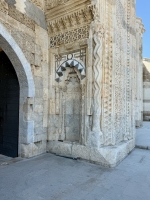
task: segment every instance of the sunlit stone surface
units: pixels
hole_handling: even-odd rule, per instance
[[[24,0],[23,2],[11,0],[0,0],[0,46],[6,53],[10,59],[17,73],[19,82],[21,86],[20,99],[19,150],[19,156],[26,157],[31,157],[47,151],[50,152],[77,157],[106,166],[113,167],[129,154],[128,153],[135,147],[135,126],[141,126],[142,122],[143,105],[142,68],[143,68],[141,46],[142,48],[142,35],[144,32],[144,28],[140,19],[136,18],[135,1],[131,0],[53,0]]]

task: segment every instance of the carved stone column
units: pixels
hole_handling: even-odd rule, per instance
[[[101,101],[102,85],[102,77],[103,69],[102,71],[103,63],[103,58],[102,60],[103,54],[103,50],[104,32],[104,28],[100,21],[99,17],[97,15],[91,25],[91,27],[93,34],[93,38],[95,46],[94,47],[94,53],[93,72],[93,118],[92,131],[93,132],[89,133],[88,144],[93,147],[98,148],[103,144],[103,134],[102,134],[100,125],[101,121],[101,111],[102,105]]]

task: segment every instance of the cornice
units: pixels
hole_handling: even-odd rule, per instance
[[[46,11],[45,13],[47,22],[48,21],[52,21],[58,18],[64,17],[66,15],[70,15],[72,13],[78,12],[80,10],[85,8],[89,5],[90,5],[91,0],[90,2],[90,0],[76,0],[78,1],[71,0],[67,0],[69,1],[65,1],[67,2],[63,4],[58,4],[58,6],[51,8],[53,9],[48,9],[48,7],[46,7]]]
[[[63,31],[74,29],[83,25],[90,24],[93,19],[93,14],[94,6],[92,5],[85,4],[81,3],[83,4],[77,4],[81,6],[77,7],[76,7],[72,5],[71,4],[72,10],[68,12],[62,12],[60,10],[58,15],[57,12],[54,12],[50,15],[50,19],[49,17],[48,19],[46,15],[47,23],[50,36],[60,32],[65,32]],[[65,9],[68,9],[68,7],[65,7]],[[54,17],[54,13],[55,13],[55,15]],[[88,2],[90,1],[85,1]],[[63,13],[65,14],[62,14]]]

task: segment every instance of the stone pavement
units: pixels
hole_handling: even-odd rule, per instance
[[[4,163],[7,163],[13,158],[5,156],[0,154],[0,165],[4,165]]]
[[[143,126],[142,127],[137,129],[136,132],[136,146],[137,148],[146,149],[150,149],[150,122],[143,122]]]
[[[98,165],[79,160],[74,160],[55,156],[55,155],[47,153],[40,156],[29,159],[25,159],[11,164],[0,166],[0,200],[150,200],[150,151],[141,149],[134,149],[130,155],[114,169],[104,168]]]
[[[3,165],[8,165],[12,163],[18,162],[19,161],[24,159],[22,158],[18,158],[20,157],[13,158],[5,156],[0,154],[0,166]]]

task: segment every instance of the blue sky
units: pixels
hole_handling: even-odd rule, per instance
[[[144,33],[143,40],[143,57],[150,58],[150,0],[136,0],[137,12],[137,17],[138,17],[142,18],[144,26],[145,26],[146,32]]]

